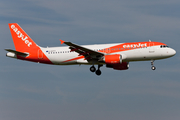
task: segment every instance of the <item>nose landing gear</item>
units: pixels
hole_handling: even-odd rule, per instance
[[[151,69],[154,70],[157,68],[154,66],[154,60],[151,60],[151,65],[152,65]]]
[[[152,66],[151,69],[154,70],[157,68],[154,66]]]

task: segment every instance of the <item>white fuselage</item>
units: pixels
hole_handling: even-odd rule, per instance
[[[107,50],[103,50],[112,46],[114,46],[122,44],[123,43],[118,43],[116,44],[108,44],[90,45],[83,45],[81,46],[95,51],[102,51],[106,53],[104,54],[121,54],[123,57],[123,61],[129,62],[132,61],[138,61],[155,60],[162,59],[166,58],[171,57],[177,52],[171,48],[167,47],[161,48],[160,45],[156,46],[149,47],[129,48],[115,48]],[[90,64],[88,61],[83,58],[79,56],[79,54],[73,51],[72,53],[69,48],[70,47],[52,47],[48,48],[41,48],[41,49],[45,55],[49,58],[49,60],[55,64],[59,65],[78,64]],[[115,52],[113,52],[117,49],[121,51]],[[42,55],[41,57],[43,57]]]

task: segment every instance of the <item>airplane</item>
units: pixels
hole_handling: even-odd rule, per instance
[[[64,44],[68,46],[58,47],[46,47],[48,48],[38,46],[28,35],[17,23],[9,23],[9,28],[11,33],[15,48],[15,50],[9,49],[4,49],[9,52],[5,55],[8,57],[39,63],[49,64],[54,65],[79,65],[83,64],[87,65],[91,65],[90,70],[92,72],[96,73],[96,75],[101,75],[101,73],[100,66],[101,68],[104,64],[108,68],[112,68],[115,70],[127,70],[129,67],[129,62],[138,61],[151,61],[151,69],[154,70],[157,68],[153,65],[155,60],[165,59],[174,56],[176,53],[176,51],[165,44],[160,42],[154,42],[150,40],[149,41],[141,42],[118,43],[106,44],[83,45],[78,45],[71,42],[68,42],[61,40],[61,44]],[[98,65],[98,68],[96,69],[95,65]]]

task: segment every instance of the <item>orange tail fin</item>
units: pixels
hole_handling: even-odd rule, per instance
[[[10,23],[9,25],[10,31],[12,36],[16,51],[20,51],[24,52],[25,51],[27,52],[33,49],[38,47],[37,45],[28,35],[17,23]]]
[[[19,59],[24,60],[35,62],[50,64],[53,64],[47,57],[43,52],[40,46],[37,45],[28,35],[17,23],[10,23],[9,25],[10,31],[12,35],[13,40],[15,47],[16,50],[7,49],[5,50],[9,51],[9,54],[6,55],[9,57],[11,57]]]

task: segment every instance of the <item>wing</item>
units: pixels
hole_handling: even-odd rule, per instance
[[[93,49],[86,48],[76,44],[70,42],[66,42],[62,40],[60,40],[62,45],[63,43],[69,46],[69,49],[71,49],[71,51],[75,51],[75,52],[79,53],[79,56],[83,55],[84,56],[86,60],[99,60],[106,54],[97,51],[91,50]]]

